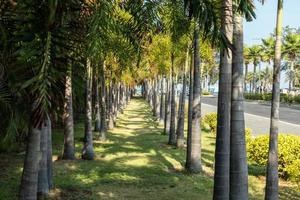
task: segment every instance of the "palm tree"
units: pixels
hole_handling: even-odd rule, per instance
[[[175,118],[176,113],[175,96],[175,77],[174,62],[175,56],[174,58],[174,53],[172,53],[171,56],[171,91],[170,90],[171,96],[170,95],[171,100],[171,104],[170,121],[170,128],[169,139],[168,144],[171,145],[176,145],[176,141]]]
[[[95,111],[94,110],[95,114],[95,126],[94,130],[98,132],[100,132],[101,127],[100,110],[100,102],[99,85],[99,71],[98,66],[96,66],[94,76],[94,82],[95,98],[95,109],[94,107]]]
[[[75,157],[74,135],[74,131],[73,112],[73,106],[72,85],[72,67],[70,64],[68,67],[69,69],[67,73],[65,87],[65,94],[64,111],[63,115],[64,131],[64,146],[62,159],[68,159],[73,160]]]
[[[283,0],[278,0],[277,12],[276,31],[275,54],[274,60],[273,77],[272,99],[271,110],[271,117],[270,132],[269,147],[268,160],[267,167],[265,200],[275,200],[279,199],[278,188],[278,133],[279,117],[280,95],[280,78],[281,56],[281,44],[283,16]]]
[[[194,33],[194,42],[193,46],[194,54],[193,77],[193,91],[192,112],[191,128],[190,139],[188,145],[190,145],[189,149],[186,162],[186,167],[189,172],[194,173],[198,173],[202,170],[201,159],[201,130],[200,126],[201,110],[201,82],[200,78],[201,76],[200,57],[199,52],[200,48],[199,41],[200,32],[199,28],[199,24],[196,22]],[[190,91],[190,95],[191,93],[192,91]]]
[[[87,59],[87,63],[86,66],[87,70],[86,75],[87,73],[86,84],[86,111],[85,126],[84,145],[82,152],[82,158],[88,160],[92,160],[94,159],[93,140],[92,121],[92,82],[93,78],[92,74],[93,72],[90,59]]]
[[[180,102],[178,116],[177,130],[176,131],[177,139],[176,146],[179,147],[183,147],[184,145],[184,128],[185,110],[185,106],[186,88],[186,69],[188,68],[189,60],[189,48],[187,48],[186,58],[186,62],[184,68],[183,66],[182,79],[182,90],[180,98]]]
[[[170,81],[171,83],[171,78],[166,78],[166,90],[165,107],[165,111],[164,128],[164,134],[169,134],[170,132],[170,120],[171,120],[170,118],[171,114],[170,116],[171,108],[171,86],[169,85],[171,85]]]
[[[270,86],[272,83],[272,70],[270,70],[270,69],[268,66],[262,70],[260,74],[262,82],[262,87],[264,92],[266,92],[270,91]]]
[[[100,68],[99,72],[100,78],[100,103],[101,113],[100,111],[101,117],[101,123],[99,139],[103,141],[106,140],[107,124],[107,120],[106,114],[107,112],[105,98],[106,100],[106,93],[105,76],[104,74],[105,70],[105,61],[102,61],[100,64]]]
[[[295,65],[297,57],[300,55],[300,34],[293,33],[291,32],[287,32],[289,33],[285,36],[283,44],[283,49],[282,54],[287,57],[287,58],[289,65],[289,69],[287,75],[288,75],[289,83],[289,92],[291,92],[295,85]]]
[[[232,85],[231,108],[231,118],[230,150],[230,199],[233,200],[241,200],[239,199],[248,200],[248,171],[246,151],[245,131],[244,108],[243,86],[244,82],[243,73],[243,18],[239,13],[234,13],[234,24],[233,41],[234,49],[233,54],[232,77]]]
[[[252,47],[249,47],[249,56],[253,62],[253,73],[254,77],[253,75],[252,88],[252,92],[256,93],[257,91],[257,80],[256,82],[257,76],[257,67],[259,64],[261,60],[262,55],[262,51],[261,46],[257,45],[253,45]]]
[[[229,186],[230,184],[229,180],[230,160],[230,121],[231,99],[231,89],[232,57],[232,53],[231,49],[227,48],[221,48],[220,63],[219,83],[218,106],[217,131],[215,153],[215,163],[214,186],[213,199],[229,199],[230,190]],[[233,21],[232,0],[223,0],[222,3],[222,25],[221,30],[223,31],[230,43],[232,43],[233,35]]]
[[[248,75],[249,64],[251,63],[251,57],[249,55],[249,49],[250,48],[246,47],[244,49],[244,55],[245,71],[244,75],[245,79],[246,79],[246,78]],[[245,80],[244,87],[244,91],[246,92],[248,91],[247,88],[247,83]],[[251,88],[250,89],[251,91]]]

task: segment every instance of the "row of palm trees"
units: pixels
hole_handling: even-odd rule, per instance
[[[176,124],[175,80],[178,75],[183,85],[189,84],[188,123],[186,169],[192,173],[198,173],[202,171],[201,158],[201,129],[200,125],[201,113],[201,65],[210,63],[203,52],[213,46],[220,51],[218,119],[215,160],[214,199],[248,199],[248,182],[243,113],[243,16],[249,21],[254,15],[253,1],[236,0],[204,1],[193,0],[139,1],[73,0],[63,1],[54,0],[42,1],[33,0],[23,1],[13,0],[1,5],[1,41],[1,85],[0,99],[5,107],[0,111],[4,113],[1,127],[4,133],[14,132],[27,135],[28,141],[20,190],[19,199],[37,199],[38,195],[45,197],[52,185],[52,158],[51,127],[63,121],[64,131],[64,142],[63,159],[74,159],[74,120],[84,112],[85,123],[84,144],[82,152],[82,159],[92,160],[94,156],[93,145],[93,117],[95,121],[95,129],[99,140],[106,140],[106,128],[113,128],[117,115],[130,99],[132,89],[134,85],[142,84],[144,96],[152,106],[154,114],[165,124],[165,132],[169,135],[168,144],[183,147],[184,134],[185,91],[181,94]],[[266,199],[278,199],[277,148],[280,62],[281,58],[280,54],[282,9],[282,1],[279,0],[273,75],[273,91],[270,139],[270,148],[266,188]],[[162,43],[154,45],[156,35]]]
[[[248,172],[245,139],[245,128],[243,104],[244,82],[244,62],[247,66],[251,61],[255,67],[252,77],[252,91],[257,93],[257,78],[256,67],[261,62],[261,58],[256,55],[261,52],[260,46],[255,46],[244,50],[243,41],[243,15],[249,20],[254,17],[253,10],[253,4],[247,4],[243,1],[222,0],[221,21],[221,33],[225,39],[218,38],[219,41],[224,42],[220,47],[219,91],[218,100],[218,119],[215,158],[214,190],[213,199],[248,199]],[[201,129],[200,125],[201,109],[201,100],[200,96],[201,86],[201,72],[199,51],[201,51],[199,35],[204,36],[207,29],[198,29],[206,26],[202,24],[202,18],[204,6],[199,1],[185,1],[190,17],[193,23],[193,39],[192,58],[193,62],[190,66],[188,122],[186,165],[186,170],[192,173],[197,173],[201,171]],[[270,133],[270,144],[267,171],[265,199],[278,199],[278,133],[279,111],[280,83],[281,58],[282,16],[282,1],[278,0],[278,4],[276,29],[274,42],[270,45],[271,41],[263,40],[265,46],[269,45],[271,47],[264,51],[264,58],[269,62],[273,61],[274,66],[273,70],[266,68],[263,72],[264,76],[257,76],[263,83],[262,88],[267,91],[272,83],[272,99]],[[152,106],[155,116],[165,116],[164,123],[164,130],[169,136],[168,144],[180,147],[182,143],[182,135],[174,133],[181,132],[182,108],[184,102],[180,101],[179,108],[177,132],[175,126],[176,112],[174,82],[174,55],[171,50],[170,57],[170,73],[145,81],[143,86],[144,96]],[[159,90],[166,91],[161,93],[161,98],[156,97]],[[210,16],[210,20],[214,20],[214,14],[219,15],[212,12]],[[234,4],[238,4],[240,10],[236,10]],[[213,29],[213,25],[209,23],[211,32]],[[213,36],[210,41],[213,45]],[[287,49],[284,53],[288,56]],[[273,79],[270,78],[273,71]],[[159,113],[163,111],[164,109],[164,115]],[[163,86],[166,81],[167,87]]]
[[[271,92],[270,84],[271,86],[271,77],[272,71],[269,65],[272,63],[274,58],[275,36],[271,35],[270,37],[261,40],[262,44],[245,47],[244,51],[245,67],[245,91],[255,93],[260,92]],[[285,71],[285,81],[289,83],[289,92],[292,92],[299,83],[300,75],[299,71],[300,69],[299,64],[300,50],[300,32],[299,30],[286,27],[284,30],[282,40],[283,45],[282,48],[282,52],[283,62],[281,68],[282,71]],[[249,64],[252,64],[253,68],[253,72],[249,72]],[[266,64],[266,67],[262,69],[262,64]]]
[[[141,46],[152,26],[144,21],[153,18],[156,4],[149,2],[130,2],[123,4],[122,2],[73,0],[61,1],[55,0],[43,1],[31,0],[25,1],[11,0],[0,4],[0,30],[1,72],[0,76],[1,126],[1,149],[8,151],[10,146],[27,142],[27,145],[18,199],[31,200],[46,197],[53,185],[52,148],[52,127],[64,128],[64,146],[62,152],[62,159],[75,159],[74,124],[78,122],[84,112],[85,130],[83,134],[83,148],[81,154],[81,159],[94,160],[93,139],[97,139],[102,141],[106,139],[106,130],[114,127],[118,113],[124,109],[131,97],[132,87],[140,77],[132,75],[137,73],[136,68],[130,68],[139,64],[139,54]],[[95,120],[95,130],[92,124]]]

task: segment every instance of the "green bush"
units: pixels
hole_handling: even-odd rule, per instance
[[[292,164],[288,165],[286,168],[286,173],[290,175],[290,180],[297,182],[299,185],[300,183],[300,159],[298,159],[294,161],[293,160]]]
[[[300,95],[296,96],[294,98],[294,102],[300,104]]]
[[[204,91],[203,90],[202,95],[209,95],[212,94],[208,91]]]
[[[279,134],[278,141],[278,154],[279,174],[281,178],[288,179],[293,179],[299,172],[296,173],[300,163],[298,161],[300,158],[300,138],[299,136],[284,134]],[[268,134],[263,136],[260,136],[255,138],[250,142],[247,150],[248,154],[249,160],[254,162],[260,165],[267,166],[268,154],[269,138]]]
[[[211,132],[215,134],[217,130],[217,113],[214,112],[206,114],[204,117],[203,117],[201,122],[201,126],[206,128],[210,130]],[[252,139],[252,129],[248,128],[246,128],[245,131],[245,136],[247,143],[251,141]]]
[[[213,112],[214,113],[209,113],[205,115],[202,119],[201,124],[202,127],[207,127],[212,133],[216,133],[217,125],[217,113]]]
[[[256,100],[271,101],[272,99],[272,94],[270,93],[245,93],[244,96],[245,99],[252,100]],[[286,94],[281,94],[280,97],[280,101],[282,102],[291,104],[292,103],[300,103],[300,95],[294,96]]]

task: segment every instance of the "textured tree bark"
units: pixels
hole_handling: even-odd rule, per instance
[[[156,96],[155,94],[156,101],[155,112],[155,116],[159,121],[160,117],[160,104],[161,104],[159,96],[160,82],[158,78],[156,78]]]
[[[190,162],[187,166],[187,170],[191,173],[197,173],[201,172],[202,168],[201,163],[201,129],[200,125],[201,117],[201,79],[200,81],[201,75],[200,56],[199,52],[200,48],[199,43],[200,45],[199,39],[200,33],[199,29],[199,25],[197,24],[195,28],[194,35],[194,61],[193,84],[193,104],[192,121],[191,144],[191,151]]]
[[[233,41],[234,49],[233,54],[232,77],[232,86],[231,109],[231,124],[230,147],[230,199],[233,200],[241,200],[239,199],[248,200],[248,171],[246,151],[245,132],[244,110],[243,83],[244,83],[243,72],[243,18],[237,12],[234,16],[234,23]]]
[[[114,127],[116,126],[117,114],[118,113],[117,108],[118,105],[117,104],[118,92],[117,87],[117,83],[114,83],[113,92],[113,119]]]
[[[74,140],[74,128],[73,113],[73,109],[72,88],[72,67],[71,65],[69,66],[69,70],[67,73],[65,85],[65,89],[64,108],[63,118],[64,124],[64,147],[62,159],[67,160],[71,160],[75,159]]]
[[[232,53],[229,48],[225,49],[225,48],[221,50],[220,64],[219,83],[218,106],[217,129],[216,143],[215,158],[215,166],[214,185],[213,200],[229,200],[229,183],[230,163],[230,129],[231,95],[232,80],[231,76],[232,72]],[[232,0],[223,0],[222,26],[222,30],[225,34],[230,43],[232,42],[233,32],[233,25]]]
[[[101,123],[100,131],[99,140],[105,141],[106,139],[107,126],[106,113],[107,113],[106,108],[106,100],[105,102],[106,97],[106,93],[105,78],[104,74],[105,60],[102,64],[101,62],[99,73],[100,77],[100,85],[101,83],[100,92],[100,96],[101,94],[100,101],[100,105],[101,113],[100,111],[101,117]]]
[[[252,83],[253,81],[252,85],[252,89],[253,91],[252,90],[253,93],[257,93],[257,89],[256,76],[256,71],[257,65],[258,64],[254,63],[253,74],[253,78]]]
[[[194,71],[193,67],[194,63],[193,64],[193,60],[194,62],[193,57],[195,55],[191,54],[191,63],[189,71],[190,72],[189,77],[189,92],[188,109],[188,122],[187,139],[187,146],[186,161],[185,168],[187,169],[189,166],[191,162],[191,154],[192,130],[192,122],[193,104],[193,69]]]
[[[50,132],[49,131],[49,124],[46,119],[44,124],[43,122],[42,130],[41,128],[40,145],[40,153],[41,157],[39,161],[38,181],[38,190],[37,194],[39,199],[42,199],[47,197],[49,193],[49,189],[48,172],[48,136]]]
[[[113,115],[113,84],[114,83],[110,82],[109,91],[108,105],[109,110],[108,114],[109,118],[108,127],[109,130],[114,128]]]
[[[246,62],[245,67],[245,71],[244,80],[247,78],[248,74],[248,65]],[[244,81],[244,91],[247,92],[247,83],[248,82]]]
[[[99,89],[99,71],[97,66],[95,69],[95,80],[94,78],[95,82],[95,131],[100,132],[101,127],[100,112],[100,106]]]
[[[166,91],[165,106],[165,110],[164,127],[164,134],[169,134],[170,130],[170,102],[171,104],[170,98],[171,94],[170,96],[170,81],[167,77],[166,80]]]
[[[160,123],[162,124],[164,123],[165,109],[165,79],[163,75],[162,74],[161,83],[161,88],[160,92],[161,90],[160,97],[160,113],[159,111],[160,115]]]
[[[48,183],[49,189],[52,189],[53,187],[53,168],[52,151],[52,125],[50,117],[48,117],[46,121],[48,129],[47,147],[47,167]]]
[[[174,55],[172,52],[171,59],[171,75],[172,73],[171,82],[171,106],[170,127],[170,131],[168,144],[171,145],[176,145],[176,140],[175,123],[176,111],[175,94],[175,79],[174,62]]]
[[[187,48],[186,58],[186,62],[184,67],[183,68],[183,75],[182,88],[182,92],[180,98],[179,112],[178,116],[177,131],[176,133],[177,137],[176,146],[180,148],[180,147],[184,147],[184,128],[185,110],[185,105],[186,87],[186,69],[188,69],[189,57],[189,48]]]
[[[157,103],[157,78],[154,78],[153,81],[153,97],[152,95],[153,99],[153,105],[152,109],[153,115],[155,118],[157,115],[156,111],[157,111],[156,109],[158,101]]]
[[[41,134],[42,130],[39,128],[32,127],[29,133],[29,135],[25,158],[21,182],[19,196],[19,200],[35,200],[37,199],[38,179],[39,166],[40,154],[40,142]]]
[[[278,0],[277,16],[276,29],[276,35],[275,52],[273,74],[273,84],[272,95],[271,116],[270,133],[269,146],[268,161],[267,166],[266,185],[265,200],[279,200],[278,187],[278,133],[279,117],[280,95],[280,75],[281,55],[282,35],[283,13],[283,0]]]
[[[87,71],[86,90],[86,116],[85,127],[84,146],[82,152],[82,159],[89,160],[93,160],[94,158],[93,141],[92,122],[92,71],[91,62],[88,58],[87,60]]]

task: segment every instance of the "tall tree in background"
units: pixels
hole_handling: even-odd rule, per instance
[[[92,88],[93,72],[91,60],[88,57],[86,67],[86,100],[85,127],[84,142],[84,146],[82,152],[82,158],[88,160],[92,160],[94,159],[93,140],[92,120]]]
[[[265,200],[275,200],[279,199],[278,188],[278,139],[279,117],[280,95],[280,74],[281,56],[282,34],[283,12],[283,0],[278,0],[277,5],[276,33],[275,52],[273,74],[273,84],[272,95],[271,114],[270,133],[269,144],[269,148],[267,168],[266,183],[266,187]]]
[[[200,56],[199,51],[200,53],[200,38],[199,40],[200,35],[199,24],[196,22],[194,33],[193,53],[194,57],[193,76],[193,91],[190,91],[190,93],[193,92],[192,111],[191,129],[190,144],[189,151],[187,151],[188,155],[187,156],[186,167],[189,172],[194,173],[198,173],[202,170],[201,159],[201,130],[200,126],[201,110],[201,83],[200,76],[201,78]]]

